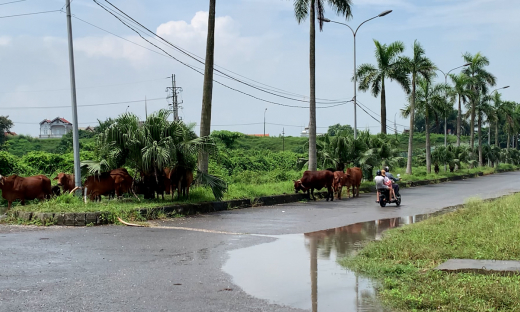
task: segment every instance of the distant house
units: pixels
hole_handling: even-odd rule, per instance
[[[51,120],[46,119],[40,122],[40,133],[39,137],[42,139],[53,138],[60,138],[64,135],[72,130],[72,123],[61,117],[57,117],[51,121]]]
[[[9,132],[4,132],[4,136],[6,137],[10,136],[14,136],[18,135],[14,132],[7,131]]]
[[[95,131],[94,127],[89,126],[87,127],[79,127],[78,130],[81,130],[89,132],[95,132]]]
[[[261,137],[265,137],[263,136],[268,137],[269,137],[269,134],[264,134],[266,135],[262,134],[248,134],[248,136]]]

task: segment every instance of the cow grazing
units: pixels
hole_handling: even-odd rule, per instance
[[[14,175],[7,177],[0,175],[0,190],[2,190],[2,197],[8,201],[8,210],[12,207],[12,202],[18,199],[20,200],[22,205],[25,205],[25,200],[30,200],[37,199],[42,200],[50,198],[52,191],[50,179],[43,175],[40,175],[28,177],[21,177]]]
[[[183,197],[189,198],[189,189],[193,181],[193,172],[192,170],[177,166],[175,166],[171,171],[170,177],[172,189],[172,200],[174,199],[175,189],[178,193],[178,198],[180,199],[182,193]]]
[[[62,195],[61,194],[60,186],[56,185],[51,188],[52,195],[57,197],[58,196]]]
[[[158,198],[160,194],[164,201],[164,196],[165,190],[168,195],[167,185],[165,182],[166,177],[164,172],[160,172],[156,175],[152,173],[150,174],[141,172],[141,178],[139,182],[135,183],[135,192],[138,194],[143,194],[145,199],[156,199],[156,192]]]
[[[53,180],[57,180],[58,181],[57,185],[61,187],[64,194],[65,193],[70,193],[75,187],[75,182],[74,175],[72,174],[59,173]]]
[[[86,195],[89,196],[89,200],[101,200],[101,196],[110,196],[114,194],[119,197],[125,193],[131,190],[133,182],[133,178],[128,174],[127,170],[123,168],[118,168],[120,169],[115,169],[108,172],[101,173],[100,175],[91,176],[87,177],[85,184],[87,191]]]
[[[362,173],[361,169],[357,167],[352,167],[354,168],[347,168],[346,177],[345,181],[343,185],[346,186],[347,190],[347,195],[350,199],[350,191],[349,189],[352,185],[352,189],[353,197],[359,197],[359,190],[361,183],[362,177]]]
[[[312,199],[316,200],[314,193],[314,189],[319,191],[323,188],[327,188],[327,193],[326,200],[333,200],[334,196],[333,189],[334,177],[334,173],[329,170],[324,170],[320,171],[305,171],[302,178],[299,180],[294,181],[295,194],[302,190],[303,192],[307,192]]]

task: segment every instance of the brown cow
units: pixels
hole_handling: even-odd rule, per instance
[[[109,196],[115,193],[119,197],[125,193],[131,190],[133,179],[129,174],[126,169],[122,168],[118,168],[120,169],[115,169],[108,172],[101,173],[100,175],[91,176],[87,177],[85,184],[87,191],[86,195],[89,196],[89,200],[101,200],[101,196]]]
[[[347,190],[347,195],[349,199],[350,197],[350,189],[348,189],[352,186],[353,197],[359,197],[359,190],[362,178],[362,173],[361,169],[357,167],[352,167],[354,168],[348,168],[347,167],[346,178],[343,185],[346,186]]]
[[[172,189],[172,200],[174,199],[175,189],[178,193],[178,198],[180,199],[182,193],[183,197],[189,198],[189,189],[193,181],[193,172],[192,170],[177,166],[175,166],[171,171],[170,177]]]
[[[314,189],[318,190],[318,191],[325,187],[327,188],[327,192],[326,201],[330,200],[333,201],[334,195],[332,186],[334,182],[334,173],[329,170],[323,170],[321,171],[305,171],[302,178],[299,180],[294,181],[295,194],[296,193],[300,190],[308,193],[310,198],[316,200],[314,193]]]
[[[335,171],[334,174],[334,178],[333,187],[334,191],[337,195],[337,199],[341,199],[342,191],[343,186],[345,186],[347,181],[347,175],[342,171]]]
[[[170,194],[172,186],[170,177],[171,175],[171,169],[169,168],[165,168],[163,169],[164,173],[163,179],[164,189],[165,193],[168,195]]]
[[[63,194],[64,193],[70,193],[75,187],[75,182],[74,175],[72,174],[59,173],[53,180],[57,180],[58,181],[57,185],[62,187]]]
[[[8,210],[12,207],[12,202],[18,199],[21,200],[21,204],[25,206],[25,200],[30,200],[37,199],[41,200],[50,198],[52,193],[51,184],[50,179],[43,175],[40,175],[28,177],[21,177],[14,175],[7,177],[0,175],[0,190],[2,190],[2,197],[8,201]]]

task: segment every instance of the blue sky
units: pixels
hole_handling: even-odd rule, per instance
[[[347,22],[353,26],[387,9],[394,10],[390,15],[367,22],[357,33],[357,64],[374,63],[374,38],[386,44],[400,39],[407,47],[404,55],[410,55],[412,42],[417,39],[437,66],[445,71],[463,64],[462,54],[481,52],[490,59],[489,71],[497,76],[498,87],[508,85],[512,87],[502,92],[505,100],[517,100],[520,88],[514,76],[519,64],[515,57],[520,51],[518,39],[520,3],[516,1],[496,0],[444,0],[422,1],[400,0],[353,0],[353,19]],[[78,108],[80,126],[95,125],[97,120],[116,116],[127,109],[144,118],[144,97],[160,99],[148,102],[148,112],[167,107],[165,88],[171,83],[166,77],[175,74],[179,86],[183,87],[182,98],[184,102],[180,115],[187,122],[200,122],[203,76],[171,59],[157,54],[88,25],[77,19],[73,19],[78,105],[143,100],[138,103]],[[39,121],[59,116],[71,120],[71,108],[35,109],[22,107],[37,107],[70,105],[69,79],[65,13],[55,13],[0,19],[0,115],[9,115],[16,125],[13,129],[17,133],[39,135]],[[292,0],[217,0],[216,65],[262,83],[301,95],[309,94],[308,45],[308,20],[299,25],[294,18]],[[182,48],[204,57],[206,37],[208,1],[113,0],[114,4],[149,28]],[[263,113],[266,107],[267,133],[278,136],[284,127],[287,135],[298,135],[308,122],[308,109],[290,108],[273,105],[215,85],[213,98],[212,129],[226,129],[249,133],[263,133]],[[354,94],[351,79],[353,71],[353,40],[349,28],[335,24],[326,24],[322,32],[317,33],[317,97],[331,99],[351,99]],[[143,46],[155,49],[90,0],[74,0],[71,5],[72,13],[78,17]],[[0,16],[61,9],[66,1],[44,0],[28,0],[0,6]],[[317,110],[318,132],[324,132],[330,124],[353,124],[353,105],[347,105]],[[405,94],[396,83],[387,82],[387,117],[392,120],[405,103]],[[214,77],[233,87],[267,100],[293,105],[306,104],[269,95],[220,77]],[[358,108],[358,128],[379,132],[378,123]],[[380,99],[358,91],[358,100],[376,113],[380,112]],[[201,65],[168,47],[167,52],[197,67]],[[344,22],[327,7],[326,17]],[[397,124],[409,124],[397,114]],[[219,126],[217,125],[254,124],[239,126]],[[444,76],[438,75],[437,79],[440,83]]]

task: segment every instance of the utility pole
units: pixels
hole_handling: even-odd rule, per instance
[[[147,100],[145,95],[145,121],[147,118]]]
[[[395,113],[394,116],[394,127],[396,139],[397,141],[397,134],[399,133],[397,133],[396,118],[396,114],[398,113]]]
[[[74,164],[75,186],[79,188],[75,193],[81,196],[81,192],[79,189],[82,186],[81,183],[80,156],[79,151],[79,136],[78,127],[77,106],[76,97],[75,74],[74,64],[73,43],[71,20],[70,0],[66,0],[66,11],[67,23],[68,41],[69,61],[70,73],[71,95],[72,109],[73,131],[73,144]]]
[[[172,92],[171,97],[169,94],[167,98],[172,98],[172,104],[169,104],[172,106],[173,116],[174,121],[179,121],[180,119],[178,113],[179,108],[179,104],[182,104],[182,102],[179,103],[178,98],[178,96],[179,92],[183,92],[181,87],[177,87],[176,84],[175,76],[176,75],[172,74],[171,79],[172,83],[172,87],[167,87],[166,91],[169,92],[170,89]]]
[[[285,137],[284,128],[283,129],[282,135],[283,143],[283,153],[285,149],[285,139],[284,141]]]

